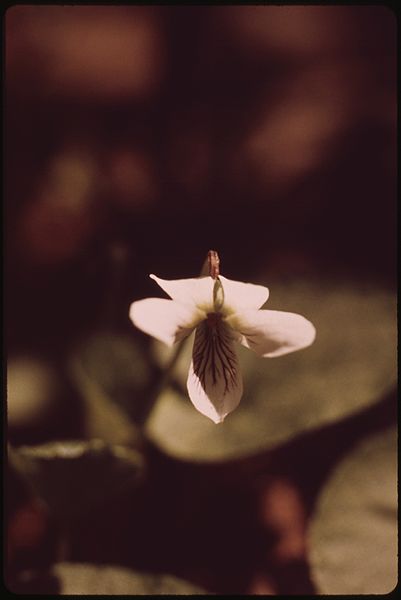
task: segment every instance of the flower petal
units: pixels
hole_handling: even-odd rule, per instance
[[[224,292],[224,305],[235,310],[243,308],[247,309],[248,308],[258,309],[267,301],[269,294],[269,289],[263,286],[249,283],[245,283],[228,279],[220,275],[220,280],[222,284]]]
[[[191,278],[175,280],[164,280],[152,274],[151,273],[150,278],[157,282],[160,287],[174,300],[187,304],[195,305],[203,308],[207,312],[213,310],[213,289],[215,281],[210,277]]]
[[[146,333],[165,343],[170,346],[189,335],[203,317],[202,313],[181,303],[165,299],[153,298],[149,298],[135,302],[130,305],[129,315],[134,325]]]
[[[196,409],[216,423],[222,422],[226,416],[236,408],[240,401],[243,392],[242,379],[234,344],[234,338],[229,329],[216,314],[211,320],[201,322],[196,329],[192,358],[187,383],[187,387],[190,398]]]
[[[286,354],[306,347],[313,343],[316,333],[314,326],[305,318],[298,314],[287,312],[271,310],[244,310],[239,314],[226,318],[227,323],[242,335],[241,343],[263,357],[274,357]]]

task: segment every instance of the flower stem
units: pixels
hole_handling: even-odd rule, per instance
[[[175,346],[174,351],[164,371],[163,372],[160,380],[155,387],[147,403],[142,412],[138,417],[137,421],[138,425],[143,426],[148,419],[163,390],[167,387],[173,373],[175,367],[182,353],[188,339],[189,338],[185,338]]]

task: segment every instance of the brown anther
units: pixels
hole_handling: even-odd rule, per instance
[[[216,279],[220,276],[220,271],[219,267],[220,261],[217,251],[211,250],[209,250],[208,255],[209,274],[212,279]]]

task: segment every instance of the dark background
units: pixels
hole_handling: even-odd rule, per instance
[[[104,326],[131,333],[128,311],[131,301],[156,293],[148,275],[151,271],[166,279],[197,276],[209,248],[219,250],[223,275],[250,282],[262,272],[281,277],[339,277],[351,281],[366,281],[395,290],[396,244],[396,20],[388,8],[364,6],[152,7],[122,6],[15,6],[6,13],[5,221],[6,237],[6,340],[9,359],[23,355],[61,364],[76,342]],[[256,523],[246,522],[238,535],[254,544],[246,569],[229,561],[218,582],[184,564],[185,551],[171,554],[167,543],[155,558],[152,543],[136,555],[135,545],[118,539],[119,552],[97,556],[99,523],[76,545],[93,560],[113,560],[139,568],[168,570],[217,590],[291,593],[291,585],[307,594],[313,592],[300,551],[294,563],[277,560],[269,581],[251,586],[254,565],[264,565],[263,550],[274,538],[261,540]],[[55,422],[53,430],[11,430],[11,442],[27,443],[80,434],[78,414],[71,409]],[[321,473],[317,464],[314,481],[304,484],[304,498],[291,513],[301,529]],[[232,508],[241,515],[273,476],[270,472]],[[171,465],[177,486],[193,486],[194,475]],[[212,557],[212,562],[225,552],[230,519],[226,522]],[[165,508],[154,530],[181,518]],[[297,481],[296,470],[285,474],[286,457],[282,458],[280,479]],[[176,547],[185,548],[193,539],[183,530]],[[166,457],[157,457],[155,472],[164,473]],[[147,492],[156,499],[165,480],[156,478],[156,491]],[[222,495],[230,494],[230,476]],[[105,525],[104,540],[113,534]],[[301,451],[288,449],[293,458]]]
[[[114,260],[125,261],[120,315],[127,314],[128,303],[153,288],[145,276],[153,270],[165,278],[197,275],[209,247],[219,250],[224,274],[246,279],[262,268],[285,274],[309,269],[395,283],[395,16],[383,7],[25,7],[10,8],[6,18],[6,126],[8,313],[9,349],[31,343],[59,349],[84,326],[91,325],[115,274]],[[80,177],[87,180],[84,191],[73,194]]]

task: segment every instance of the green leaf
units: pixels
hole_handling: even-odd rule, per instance
[[[152,371],[141,350],[130,336],[104,331],[90,337],[76,349],[70,361],[70,372],[83,397],[86,414],[86,434],[90,437],[98,437],[109,443],[136,446],[141,443],[141,435],[132,418],[141,413],[142,404],[146,402],[152,377]]]
[[[130,595],[193,594],[203,594],[208,593],[190,583],[169,575],[159,574],[145,574],[136,572],[127,568],[111,566],[100,566],[88,564],[60,563],[53,567],[53,573],[58,579],[60,587],[59,595],[82,595],[86,594],[113,595]]]
[[[57,408],[60,395],[60,383],[58,379],[56,370],[45,362],[28,356],[20,356],[18,357],[10,357],[7,364],[7,421],[9,426],[13,428],[32,426],[37,426],[49,419],[49,415]]]
[[[362,441],[336,468],[321,492],[311,523],[309,534],[309,543],[312,574],[319,593],[326,594],[386,594],[394,588],[397,582],[397,433],[395,427],[381,433],[370,436]]]
[[[88,375],[97,382],[108,395],[122,402],[127,401],[127,393],[132,397],[132,392],[140,392],[148,386],[152,376],[152,371],[141,348],[135,342],[132,336],[104,331],[87,339],[79,349],[78,353],[81,363]]]
[[[195,410],[187,396],[185,387],[193,344],[188,344],[176,365],[175,376],[183,393],[167,389],[156,405],[147,424],[147,435],[167,453],[180,458],[200,461],[237,458],[272,448],[302,433],[347,417],[378,401],[396,383],[396,297],[391,292],[371,287],[357,287],[344,283],[330,284],[322,282],[294,282],[287,285],[270,283],[270,298],[264,308],[296,312],[303,315],[313,322],[317,331],[317,339],[311,347],[286,356],[265,359],[242,347],[238,348],[243,372],[244,392],[240,405],[222,424],[216,425]],[[155,342],[155,354],[160,364],[166,364],[168,351],[163,345]]]
[[[140,453],[122,446],[109,446],[98,439],[89,442],[75,441],[55,442],[37,446],[23,446],[10,450],[10,458],[13,466],[29,481],[36,492],[47,504],[56,518],[67,519],[86,512],[95,504],[102,503],[141,483],[144,470],[144,460]]]

